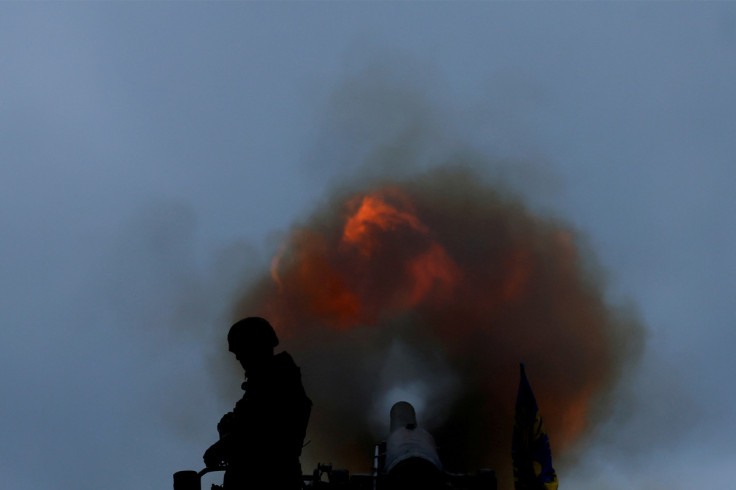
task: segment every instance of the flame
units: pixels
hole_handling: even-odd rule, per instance
[[[282,244],[277,252],[272,259],[270,263],[270,273],[271,277],[280,290],[282,290],[283,286],[278,270],[282,257],[286,250],[286,244]]]
[[[386,234],[417,235],[426,238],[425,250],[419,248],[406,258],[404,266],[396,271],[397,279],[393,282],[401,282],[401,277],[412,278],[406,288],[407,294],[402,294],[397,308],[408,308],[416,305],[435,288],[446,290],[456,284],[460,275],[460,270],[442,246],[429,237],[429,228],[417,217],[409,199],[399,189],[391,187],[378,192],[363,196],[356,211],[346,219],[341,242],[357,249],[363,259],[370,259],[385,240]],[[387,195],[401,203],[397,206],[388,203],[383,195]]]
[[[559,442],[562,448],[566,447],[572,443],[576,435],[582,433],[585,429],[589,401],[593,398],[593,394],[589,389],[585,389],[578,395],[570,398],[565,401],[565,405],[562,411],[561,418],[565,426],[569,428],[567,434],[563,433]]]
[[[339,208],[319,211],[307,226],[293,230],[273,261],[270,279],[257,281],[238,304],[237,316],[260,314],[268,317],[302,363],[309,392],[315,403],[312,426],[316,458],[332,458],[335,464],[361,469],[365,448],[382,435],[381,414],[371,415],[369,409],[388,394],[412,390],[428,409],[422,416],[436,433],[448,469],[465,470],[490,465],[502,474],[508,458],[515,393],[518,380],[518,362],[524,361],[553,444],[558,450],[573,444],[591,424],[593,402],[614,381],[624,351],[637,342],[636,330],[621,334],[618,314],[604,302],[603,289],[583,267],[574,230],[558,222],[535,217],[518,202],[505,200],[472,174],[448,170],[360,191],[342,200]],[[386,355],[398,343],[401,356]]]
[[[367,195],[362,198],[359,208],[353,215],[349,217],[345,225],[342,239],[344,243],[355,246],[363,255],[370,256],[380,243],[377,237],[378,233],[395,230],[401,227],[406,227],[425,235],[428,231],[427,227],[421,223],[417,217],[410,212],[401,210],[387,203],[378,195]],[[397,191],[391,188],[392,194],[404,197]]]
[[[451,293],[453,287],[460,281],[461,273],[459,268],[443,247],[437,243],[433,243],[428,250],[410,261],[407,268],[413,280],[409,302],[410,307],[418,304],[435,288],[439,289],[438,293],[443,292],[445,297]]]

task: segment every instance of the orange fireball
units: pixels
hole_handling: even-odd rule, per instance
[[[447,468],[458,472],[491,465],[502,475],[510,466],[509,453],[519,361],[525,361],[555,451],[573,444],[594,420],[593,403],[613,385],[622,362],[640,346],[640,326],[624,321],[617,310],[604,301],[604,288],[591,257],[582,254],[576,240],[576,231],[562,222],[533,215],[519,200],[503,197],[475,174],[455,169],[441,169],[415,178],[371,187],[332,201],[333,207],[317,211],[310,223],[293,230],[272,264],[272,278],[257,280],[239,303],[236,315],[259,314],[269,317],[293,352],[300,354],[306,382],[315,403],[312,450],[355,470],[366,470],[364,455],[373,440],[381,437],[382,402],[398,392],[421,398],[425,423],[435,431]]]

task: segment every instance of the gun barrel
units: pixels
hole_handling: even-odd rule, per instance
[[[408,484],[416,485],[420,482],[437,482],[441,480],[443,472],[442,464],[438,455],[434,439],[429,432],[417,426],[416,416],[413,406],[407,402],[398,402],[391,409],[390,433],[386,442],[386,453],[383,473],[387,475],[390,481],[396,482],[395,488]]]

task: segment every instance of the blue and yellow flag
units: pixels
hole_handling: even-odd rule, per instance
[[[515,420],[513,433],[512,452],[514,483],[516,490],[557,490],[558,482],[556,473],[552,465],[550,443],[533,393],[525,372],[524,364],[522,362],[520,380],[515,409]]]

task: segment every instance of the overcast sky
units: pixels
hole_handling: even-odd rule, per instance
[[[2,488],[170,488],[173,471],[202,468],[201,454],[215,436],[213,426],[239,395],[236,385],[228,398],[213,382],[212,357],[218,354],[236,289],[265,268],[285,232],[319,205],[332,188],[358,174],[367,147],[386,137],[383,126],[354,124],[351,136],[340,123],[346,106],[370,108],[351,87],[357,80],[392,87],[431,112],[449,145],[468,145],[492,162],[504,161],[505,178],[541,213],[559,216],[579,229],[607,275],[611,301],[628,305],[648,328],[645,352],[609,418],[577,461],[559,468],[562,488],[725,488],[733,481],[735,388],[736,244],[736,4],[728,2],[526,2],[102,3],[12,3],[0,3],[0,352],[1,378],[0,471]],[[386,115],[400,127],[401,106]],[[309,461],[328,461],[331,455],[308,455]],[[381,121],[380,108],[373,108],[369,121]]]

